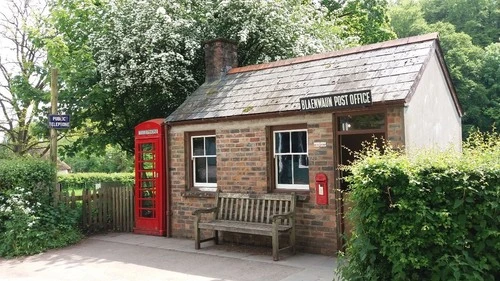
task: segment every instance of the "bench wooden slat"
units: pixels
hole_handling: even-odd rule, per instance
[[[240,222],[219,220],[219,221],[208,222],[199,224],[199,229],[215,230],[235,232],[268,236],[272,236],[272,224],[251,223],[245,222]],[[291,226],[282,225],[278,226],[278,231],[282,232],[287,231],[291,228]]]

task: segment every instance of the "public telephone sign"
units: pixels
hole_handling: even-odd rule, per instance
[[[50,128],[59,129],[69,129],[70,127],[70,115],[59,115],[51,114],[53,115],[49,115],[49,126]]]

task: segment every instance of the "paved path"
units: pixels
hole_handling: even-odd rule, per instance
[[[271,254],[267,249],[261,250],[249,247],[234,247],[226,245],[202,245],[202,250],[194,251],[194,242],[190,240],[119,233],[93,236],[84,240],[78,244],[63,249],[53,250],[30,257],[6,260],[0,258],[0,280],[31,281],[45,281],[66,280],[70,281],[135,280],[204,281],[301,281],[332,281],[334,277],[335,258],[324,256],[300,253],[296,255],[290,255],[283,251],[282,258],[279,262],[273,262]]]

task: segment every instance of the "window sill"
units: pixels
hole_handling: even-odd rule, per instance
[[[297,189],[275,189],[271,192],[276,193],[288,193],[295,192],[296,196],[298,201],[309,201],[310,197],[310,192],[309,190]]]
[[[189,198],[215,198],[216,192],[214,191],[207,191],[193,190],[189,190],[191,191],[186,191],[181,193],[181,196]]]

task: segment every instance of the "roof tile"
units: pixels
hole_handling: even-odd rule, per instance
[[[219,80],[204,84],[188,97],[183,104],[166,119],[167,122],[236,116],[242,115],[300,110],[299,98],[310,96],[315,96],[370,89],[375,102],[398,100],[403,100],[409,95],[413,85],[426,60],[430,56],[437,38],[435,34],[414,37],[400,39],[328,53],[279,61],[266,64],[255,65],[231,69],[226,76]]]

